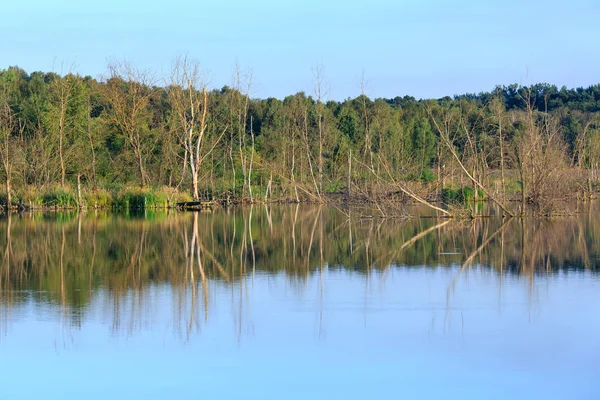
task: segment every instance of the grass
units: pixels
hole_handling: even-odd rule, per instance
[[[442,189],[442,198],[445,203],[464,203],[471,202],[475,201],[474,190],[472,187],[462,187],[464,188],[448,186]],[[481,189],[477,191],[478,196],[477,201],[487,201],[487,197]]]
[[[82,206],[86,208],[101,209],[163,209],[174,207],[177,202],[192,201],[190,194],[178,192],[174,189],[166,187],[150,187],[146,188],[132,187],[124,187],[126,188],[96,189],[83,188],[81,194]],[[53,186],[42,188],[29,186],[13,191],[12,204],[21,203],[33,209],[47,209],[51,208],[62,209],[77,209],[79,204],[77,191],[69,186],[62,187],[58,186]],[[6,192],[0,192],[0,204],[6,204],[7,200]]]
[[[95,189],[91,190],[85,190],[83,194],[83,200],[88,208],[111,208],[113,205],[113,195],[108,190],[104,189]]]
[[[56,208],[67,209],[77,208],[79,207],[77,194],[67,187],[63,188],[59,187],[53,187],[48,191],[44,192],[42,195],[42,204],[47,207],[52,207]]]
[[[114,208],[121,209],[164,209],[172,207],[179,202],[191,201],[193,199],[188,194],[179,192],[171,188],[163,187],[145,188],[133,187],[129,187],[120,191],[114,198]]]

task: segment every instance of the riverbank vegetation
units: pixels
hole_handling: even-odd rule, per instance
[[[178,201],[205,200],[221,203],[294,202],[373,202],[378,204],[417,201],[449,215],[453,203],[494,201],[506,215],[519,215],[528,210],[548,215],[566,211],[568,202],[592,197],[600,189],[600,85],[570,89],[545,84],[498,86],[490,92],[463,95],[433,100],[418,100],[410,96],[370,100],[361,84],[359,97],[338,101],[327,100],[323,68],[314,69],[314,87],[281,99],[252,99],[252,75],[236,65],[230,86],[210,90],[197,63],[180,56],[166,77],[159,77],[125,62],[111,62],[106,76],[98,80],[69,71],[63,73],[27,72],[14,66],[0,72],[0,178],[4,183],[0,201],[5,206],[73,208],[152,208],[173,207]]]

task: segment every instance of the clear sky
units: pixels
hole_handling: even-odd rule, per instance
[[[331,99],[341,99],[359,94],[359,78],[364,69],[367,94],[372,97],[393,97],[398,96],[432,97],[490,90],[497,84],[546,82],[562,86],[586,86],[600,82],[600,0],[300,0],[211,0],[105,0],[97,2],[77,0],[29,0],[25,2],[7,1],[0,9],[0,69],[16,64],[29,72],[59,70],[57,64],[75,62],[77,73],[98,77],[105,72],[108,57],[125,58],[141,68],[152,68],[159,77],[167,74],[173,57],[182,53],[199,60],[209,76],[212,88],[231,83],[231,73],[236,60],[253,71],[253,97],[282,97],[302,90],[312,94],[312,68],[319,63],[324,66]]]

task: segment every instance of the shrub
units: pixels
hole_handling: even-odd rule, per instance
[[[31,207],[39,207],[43,206],[43,194],[40,190],[33,186],[27,186],[20,189],[15,192],[13,198],[13,202],[19,202],[27,205]]]
[[[442,189],[442,200],[447,203],[459,203],[472,202],[475,200],[474,193],[474,188],[470,187],[458,188],[446,187]],[[487,197],[482,190],[478,189],[477,193],[478,195],[478,201],[487,201]]]
[[[43,206],[49,207],[64,208],[78,208],[78,202],[77,195],[68,188],[52,187],[47,191],[43,193],[42,198],[42,202]]]
[[[325,192],[331,194],[343,192],[347,191],[347,184],[346,182],[338,181],[327,182],[325,189]]]
[[[164,209],[174,205],[175,203],[180,202],[191,201],[191,197],[185,193],[178,192],[174,189],[162,187],[164,188],[126,188],[117,195],[113,205],[117,208],[126,209]]]
[[[428,170],[423,170],[420,175],[419,178],[422,182],[427,183],[433,182],[436,180],[436,176],[432,171]]]
[[[83,196],[83,200],[88,208],[108,208],[112,207],[113,203],[113,198],[112,194],[108,191],[103,189],[84,190]]]
[[[425,169],[417,173],[410,173],[404,178],[408,181],[412,181],[414,182],[419,181],[425,183],[429,183],[434,182],[437,178],[435,174],[430,170],[429,169]]]

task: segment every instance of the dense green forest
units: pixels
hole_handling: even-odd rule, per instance
[[[314,87],[282,99],[252,99],[251,74],[236,67],[231,86],[209,90],[197,63],[182,57],[174,62],[169,77],[158,78],[123,61],[110,64],[106,77],[100,80],[72,73],[27,72],[15,66],[0,71],[0,178],[4,183],[0,203],[34,206],[99,207],[118,205],[125,207],[164,206],[194,199],[208,199],[221,202],[298,201],[324,202],[339,199],[360,201],[415,200],[429,204],[439,200],[492,200],[512,215],[508,202],[528,203],[550,211],[566,200],[590,197],[598,188],[598,162],[600,158],[600,85],[573,89],[546,84],[498,86],[489,92],[426,100],[404,97],[370,99],[364,94],[341,101],[327,100],[322,68],[314,69]]]

